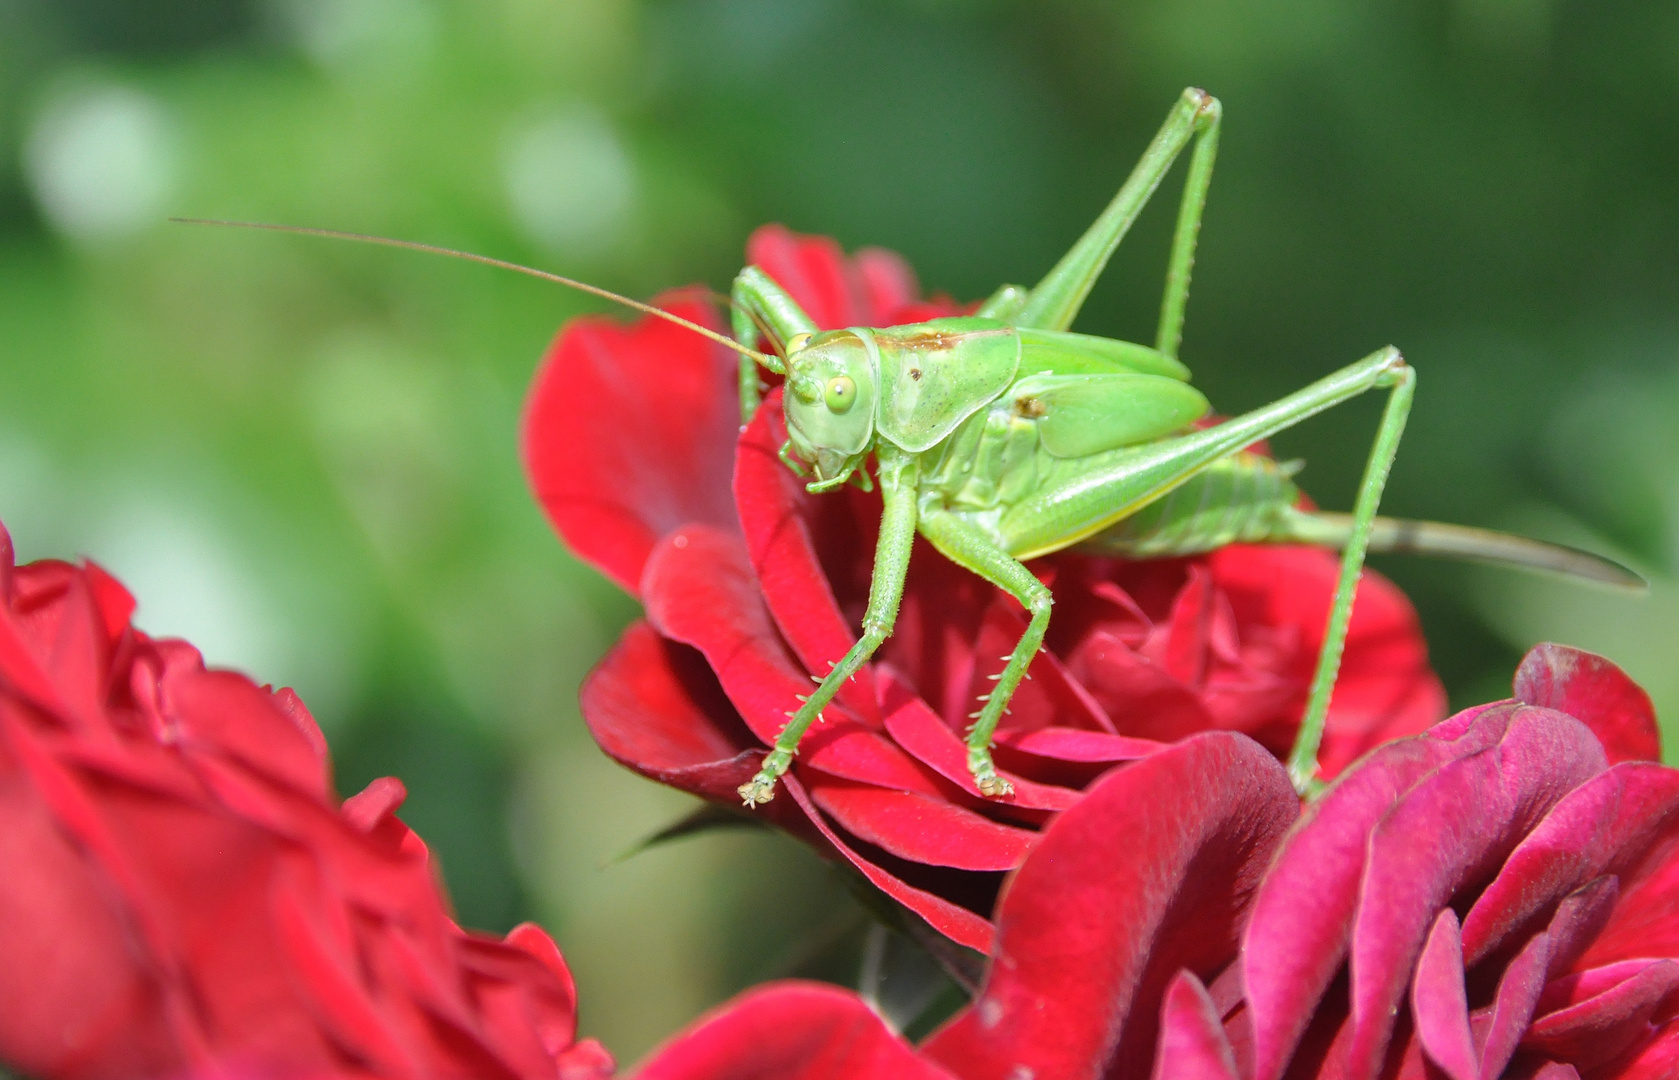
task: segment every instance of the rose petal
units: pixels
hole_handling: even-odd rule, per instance
[[[1206,989],[1192,972],[1182,971],[1172,981],[1167,990],[1162,1010],[1160,1039],[1152,1075],[1155,1080],[1239,1080],[1235,1056],[1224,1031],[1219,1013]]]
[[[976,799],[985,799],[967,768],[967,745],[920,699],[903,693],[896,701],[891,695],[887,699],[892,707],[885,720],[887,731],[904,750]],[[1034,782],[1000,769],[997,773],[1013,785],[1013,793],[1004,800],[1007,804],[1025,809],[1066,810],[1080,801],[1081,793],[1071,789]]]
[[[1304,815],[1288,838],[1260,888],[1244,938],[1242,961],[1254,1031],[1256,1078],[1274,1080],[1281,1076],[1319,1001],[1342,964],[1351,936],[1371,830],[1402,796],[1446,762],[1478,752],[1503,736],[1511,709],[1476,715],[1469,724],[1457,717],[1425,735],[1394,742],[1373,752],[1363,763],[1339,779]]]
[[[1414,961],[1436,912],[1466,883],[1491,872],[1566,792],[1605,768],[1601,747],[1586,727],[1563,713],[1517,705],[1500,742],[1482,752],[1444,764],[1406,793],[1370,834],[1369,852],[1350,949],[1352,1034],[1348,1054],[1348,1074],[1354,1078],[1373,1076],[1381,1062]]]
[[[937,894],[910,884],[860,852],[830,828],[796,775],[791,772],[781,780],[783,787],[827,841],[871,882],[907,908],[919,915],[938,931],[958,943],[982,952],[990,952],[994,941],[993,927],[986,919]]]
[[[763,751],[730,706],[702,657],[689,647],[664,640],[645,622],[636,622],[588,676],[579,692],[582,712],[596,742],[608,755],[639,774],[716,802],[733,803],[738,799],[737,788],[751,779],[761,764]],[[782,799],[756,811],[823,849],[826,845],[799,809]]]
[[[1459,926],[1456,914],[1448,908],[1439,914],[1418,959],[1411,989],[1411,1005],[1417,1033],[1426,1055],[1453,1080],[1477,1080],[1479,1062],[1470,1028]]]
[[[1051,726],[1032,731],[999,733],[997,744],[1018,752],[1056,760],[1105,764],[1135,761],[1163,749],[1167,743],[1075,728]]]
[[[1650,1033],[1650,1017],[1679,987],[1679,963],[1663,959],[1640,962],[1632,961],[1566,978],[1546,988],[1545,999],[1574,1000],[1566,1007],[1549,1012],[1533,1023],[1522,1041],[1522,1046],[1588,1069],[1617,1057]],[[1582,985],[1597,991],[1579,1001]],[[1610,984],[1598,990],[1597,983],[1611,980]],[[1552,1003],[1542,998],[1542,1006]]]
[[[1463,922],[1467,963],[1473,965],[1508,938],[1541,917],[1548,906],[1583,885],[1609,872],[1621,876],[1623,895],[1628,885],[1627,875],[1652,858],[1660,861],[1679,833],[1679,771],[1644,763],[1624,762],[1583,783],[1558,803],[1509,856],[1495,880],[1483,890]],[[1662,939],[1679,948],[1679,916],[1654,913],[1656,925],[1668,928]],[[1649,950],[1661,951],[1649,937],[1651,926],[1645,921],[1636,932],[1635,951],[1624,955],[1650,955]],[[1593,945],[1600,962],[1608,958],[1601,950],[1613,948],[1613,939]],[[1668,890],[1665,903],[1670,906],[1679,894]]]
[[[979,871],[1014,870],[1030,849],[1038,833],[999,824],[941,798],[840,781],[828,781],[813,777],[808,784],[811,799],[850,833],[893,854],[918,863]]]
[[[694,1025],[657,1048],[636,1075],[641,1080],[943,1080],[952,1080],[947,1072],[919,1056],[854,994],[829,985],[782,981],[755,989],[704,1015]]]
[[[1320,773],[1330,778],[1371,749],[1395,738],[1420,732],[1445,715],[1445,691],[1429,665],[1425,645],[1415,610],[1400,590],[1380,574],[1368,570],[1360,579],[1320,758]],[[1214,580],[1235,607],[1240,621],[1250,625],[1299,628],[1296,678],[1301,706],[1326,623],[1338,572],[1338,560],[1329,552],[1302,547],[1229,545],[1209,558]],[[1287,717],[1298,717],[1300,704],[1287,709]],[[1288,581],[1288,589],[1276,588],[1277,581]]]
[[[1498,986],[1490,1015],[1483,1009],[1477,1017],[1476,1043],[1480,1048],[1480,1080],[1498,1080],[1514,1055],[1534,1013],[1545,983],[1546,973],[1552,958],[1553,937],[1549,931],[1534,937],[1507,966]]]
[[[1190,688],[1178,682],[1169,673],[1112,635],[1097,632],[1082,642],[1067,663],[1071,671],[1109,716],[1116,730],[1129,736],[1169,743],[1215,726],[1205,703]]]
[[[998,947],[982,995],[925,1044],[924,1052],[969,1080],[1142,1074],[1150,1067],[1165,986],[1182,969],[1208,974],[1229,964],[1248,899],[1275,844],[1297,813],[1298,802],[1279,763],[1256,744],[1243,736],[1211,732],[1103,776],[1076,806],[1054,819],[997,904]]]
[[[883,249],[866,248],[849,260],[835,240],[821,236],[798,234],[776,223],[756,229],[747,242],[747,262],[760,268],[789,293],[812,320],[822,329],[885,325],[887,315],[914,300],[918,290],[913,272],[903,258]]]
[[[831,552],[841,548],[853,553],[849,560],[835,555],[828,563],[845,562],[856,579],[853,591],[866,598],[879,519],[878,494],[862,515],[852,512],[860,496],[844,490],[814,497],[803,490],[803,482],[779,460],[779,448],[785,436],[778,394],[772,394],[741,435],[733,482],[738,510],[757,589],[789,646],[808,672],[825,672],[855,644],[856,637],[835,596],[831,572],[817,551],[819,542]],[[867,665],[839,691],[838,700],[867,722],[878,721],[871,668]]]
[[[642,590],[649,623],[663,636],[697,648],[705,657],[727,695],[758,740],[766,747],[774,742],[801,696],[808,696],[813,687],[807,674],[793,661],[764,610],[756,582],[737,541],[716,529],[692,527],[679,530],[655,547],[643,575]],[[855,724],[837,704],[829,704],[820,723]]]
[[[1679,1074],[1679,1019],[1668,1019],[1657,1028],[1644,1045],[1614,1064],[1616,1080],[1669,1080]]]
[[[521,428],[522,457],[535,497],[573,552],[635,594],[646,558],[659,538],[683,524],[698,522],[733,529],[735,513],[729,484],[739,420],[737,355],[683,328],[649,315],[628,328],[603,316],[574,320],[557,335],[533,382]],[[707,327],[719,328],[713,307],[691,295],[666,294],[652,304]]]
[[[1565,646],[1546,643],[1534,647],[1522,660],[1514,680],[1516,698],[1533,705],[1546,706],[1574,716],[1590,727],[1602,742],[1610,764],[1632,760],[1660,761],[1661,755],[1660,734],[1650,696],[1613,663],[1602,656]]]
[[[1028,731],[1054,724],[1113,732],[1116,726],[1093,696],[1078,683],[1051,651],[1039,649],[1030,662],[1027,681],[1021,682],[1010,702],[998,730]],[[968,649],[976,659],[969,670],[966,691],[959,699],[956,715],[947,719],[964,720],[994,688],[995,679],[1027,630],[1027,621],[1018,602],[997,590]]]

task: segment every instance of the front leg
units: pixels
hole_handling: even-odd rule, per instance
[[[819,329],[792,297],[768,275],[755,266],[748,266],[737,275],[731,289],[731,327],[734,340],[750,348],[755,348],[761,331],[767,332],[777,353],[785,358],[790,340],[801,334],[815,334]],[[743,426],[751,420],[761,399],[762,390],[756,365],[752,358],[743,355],[741,359],[739,390]]]
[[[822,680],[812,695],[793,713],[755,777],[737,790],[749,808],[772,800],[776,781],[790,766],[801,738],[845,682],[862,666],[891,633],[899,608],[917,523],[916,494],[918,475],[917,459],[883,442],[877,450],[884,507],[862,636]]]
[[[1043,641],[1053,601],[1049,588],[985,534],[955,514],[943,510],[923,511],[920,527],[922,532],[946,557],[1013,595],[1025,606],[1031,618],[1028,627],[1013,651],[968,733],[968,766],[981,793],[992,798],[1011,795],[1013,786],[997,774],[990,753],[992,738],[1004,711]]]

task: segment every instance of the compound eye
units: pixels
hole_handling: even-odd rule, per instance
[[[826,387],[825,402],[830,411],[837,414],[842,414],[848,411],[855,402],[857,395],[856,383],[849,376],[839,376],[829,380]]]
[[[788,354],[796,353],[804,349],[812,339],[813,335],[808,332],[801,332],[790,337],[786,343],[785,349]]]

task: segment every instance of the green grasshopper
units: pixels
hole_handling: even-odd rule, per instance
[[[1645,583],[1629,569],[1587,552],[1480,529],[1376,517],[1377,506],[1412,403],[1416,377],[1397,349],[1388,346],[1274,403],[1206,428],[1195,427],[1211,408],[1177,357],[1195,247],[1216,153],[1222,106],[1202,89],[1186,89],[1123,186],[1090,228],[1035,287],[1002,286],[972,315],[892,327],[821,331],[777,282],[750,265],[733,281],[731,338],[595,286],[488,258],[409,242],[281,226],[261,226],[450,254],[539,276],[678,323],[739,352],[742,421],[750,420],[763,392],[757,368],[786,377],[783,401],[788,437],[780,458],[820,493],[852,481],[872,490],[868,464],[873,457],[884,505],[862,635],[794,711],[753,779],[738,789],[747,807],[768,803],[805,733],[842,686],[892,633],[917,532],[953,561],[1018,599],[1031,620],[967,733],[968,766],[980,793],[997,799],[1013,793],[990,756],[993,733],[1045,636],[1054,597],[1024,561],[1067,548],[1135,558],[1198,555],[1232,543],[1303,543],[1342,550],[1340,573],[1305,712],[1287,767],[1302,793],[1314,786],[1317,754],[1364,558],[1368,550],[1438,554],[1538,568],[1639,590]],[[1068,332],[1108,259],[1179,154],[1194,142],[1173,239],[1154,346]],[[1291,476],[1298,469],[1245,448],[1326,409],[1375,388],[1390,393],[1351,515],[1303,510]],[[753,348],[762,335],[777,344],[775,356]]]

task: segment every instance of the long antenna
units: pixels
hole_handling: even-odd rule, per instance
[[[452,257],[512,271],[566,286],[628,307],[686,328],[751,359],[772,372],[781,373],[784,369],[780,359],[747,347],[722,334],[653,306],[584,282],[496,258],[419,242],[321,228],[254,222],[174,217],[168,220],[174,223],[228,227],[289,233],[366,243]]]

